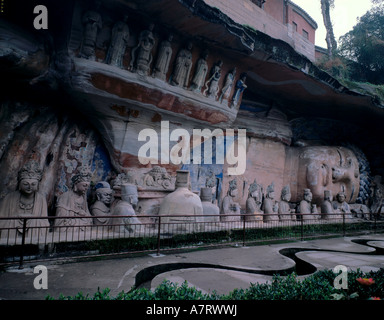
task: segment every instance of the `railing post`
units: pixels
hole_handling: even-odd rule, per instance
[[[245,233],[246,221],[245,216],[243,216],[243,246],[245,246],[245,239],[246,231]]]
[[[20,256],[19,269],[23,269],[24,251],[25,240],[26,228],[26,223],[27,219],[25,218],[23,218],[23,227],[22,238],[22,242],[20,252]]]
[[[303,224],[304,219],[303,218],[303,214],[301,214],[301,241],[304,241],[304,236],[303,233],[304,235]]]
[[[157,243],[157,256],[161,255],[160,254],[160,240],[161,224],[161,217],[159,214],[158,219],[158,228]]]

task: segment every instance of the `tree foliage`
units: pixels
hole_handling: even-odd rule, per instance
[[[367,81],[378,84],[380,83],[384,83],[384,6],[380,5],[384,2],[381,0],[373,0],[378,4],[359,19],[357,23],[352,30],[340,38],[339,54],[346,59],[354,61],[357,65],[354,68],[359,70],[360,73],[365,72],[366,74]]]

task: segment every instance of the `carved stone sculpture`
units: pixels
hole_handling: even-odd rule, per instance
[[[237,182],[236,179],[229,181],[229,188],[226,196],[223,198],[221,206],[220,217],[222,222],[231,221],[240,221],[241,216],[240,215],[240,207],[239,203],[235,202],[234,199],[238,194]]]
[[[245,216],[245,221],[258,221],[262,222],[263,220],[263,212],[261,209],[262,202],[263,198],[263,193],[262,186],[258,184],[257,183],[255,178],[255,181],[250,185],[248,198],[246,202],[246,214],[249,215],[249,214],[253,216]]]
[[[218,83],[220,79],[221,75],[221,70],[223,63],[221,60],[215,64],[211,70],[211,74],[209,79],[208,80],[205,85],[206,89],[204,90],[204,94],[209,98],[215,100],[217,100],[217,98],[219,90]]]
[[[110,215],[110,206],[112,201],[113,191],[108,183],[104,181],[101,181],[96,184],[95,188],[95,192],[97,200],[95,202],[91,207],[91,213],[93,217],[94,215],[93,222],[96,225],[109,225],[109,217],[100,217],[102,216],[106,216]]]
[[[139,41],[136,47],[132,49],[131,54],[132,55],[130,65],[129,71],[136,72],[140,75],[148,75],[151,63],[153,58],[152,53],[152,49],[155,43],[155,39],[152,32],[154,27],[154,23],[151,23],[147,30],[142,31],[139,36]]]
[[[160,205],[159,216],[165,216],[161,218],[161,223],[179,223],[179,225],[174,225],[175,231],[187,231],[191,232],[202,231],[204,230],[204,224],[198,223],[203,221],[201,216],[203,213],[201,198],[189,190],[189,171],[183,170],[178,170],[176,177],[176,190],[164,197],[164,198]],[[170,233],[173,230],[169,230]]]
[[[227,74],[225,82],[223,87],[221,91],[221,94],[219,99],[220,101],[220,103],[228,103],[228,101],[230,94],[232,90],[233,83],[236,75],[236,68],[235,68]]]
[[[71,189],[58,197],[56,207],[56,217],[61,217],[64,219],[55,219],[55,224],[59,229],[61,231],[66,231],[67,227],[79,226],[79,230],[83,231],[85,230],[84,226],[92,224],[92,220],[88,218],[83,218],[91,216],[88,208],[87,199],[87,191],[90,185],[91,173],[87,168],[82,168],[79,173],[73,176],[71,180]],[[68,217],[77,217],[75,218],[66,218]]]
[[[304,220],[310,220],[314,218],[309,214],[313,213],[317,213],[316,204],[312,204],[312,195],[311,190],[306,188],[307,189],[304,189],[303,199],[300,203],[298,209],[299,213],[303,214],[303,215],[299,217]]]
[[[109,48],[106,57],[106,63],[123,69],[123,59],[128,41],[130,36],[129,28],[127,24],[128,16],[125,16],[123,21],[120,21],[115,24],[112,30],[112,34]]]
[[[354,203],[358,195],[360,184],[359,163],[353,152],[349,149],[342,147],[318,146],[307,146],[297,149],[297,155],[295,149],[291,150],[296,154],[291,158],[295,158],[297,168],[301,168],[297,172],[297,190],[310,189],[313,196],[313,202],[320,205],[324,198],[324,190],[330,190],[333,196],[342,190],[345,194],[348,203]]]
[[[345,202],[346,197],[344,192],[339,192],[336,196],[336,200],[338,201],[333,201],[333,207],[336,213],[340,213],[340,214],[345,216],[345,218],[352,218],[350,207],[346,201]]]
[[[330,190],[325,190],[324,193],[324,200],[321,205],[321,211],[322,215],[320,216],[324,219],[333,218],[336,217],[333,215],[334,213],[332,202],[333,198],[332,194]]]
[[[166,75],[168,71],[169,67],[169,65],[172,55],[172,51],[171,43],[173,38],[173,34],[169,34],[168,39],[161,42],[157,59],[155,66],[154,65],[152,76],[156,78],[160,79],[164,81],[166,80]]]
[[[39,182],[42,177],[42,172],[37,162],[33,160],[31,160],[24,165],[18,174],[18,190],[8,194],[2,201],[0,205],[0,217],[6,218],[23,217],[47,217],[47,205],[45,197],[40,193],[38,191]],[[34,237],[41,236],[45,236],[49,227],[48,219],[28,219],[26,222],[26,235]],[[0,228],[17,228],[14,230],[3,230],[2,235],[7,237],[10,239],[15,238],[15,235],[22,235],[23,231],[23,220],[20,219],[10,220],[0,220]],[[44,228],[37,229],[42,226]]]
[[[121,187],[121,200],[114,207],[112,211],[112,215],[121,216],[123,217],[119,218],[115,218],[111,219],[111,226],[112,231],[121,233],[138,231],[137,229],[141,224],[140,220],[137,218],[136,213],[134,208],[138,205],[138,197],[137,186],[132,184],[122,184]],[[128,215],[130,217],[124,217]]]
[[[206,215],[213,215],[204,217],[204,222],[219,222],[220,220],[220,211],[218,206],[212,203],[212,189],[208,187],[206,187],[200,189],[200,196],[202,204],[203,210],[203,214]]]
[[[290,186],[288,185],[283,187],[281,194],[281,200],[279,204],[279,211],[278,209],[280,221],[281,220],[290,220],[295,221],[296,219],[295,215],[292,213],[294,213],[290,206],[289,202],[291,199],[291,195]]]
[[[275,221],[279,220],[278,213],[278,202],[274,200],[275,198],[274,183],[273,183],[267,187],[266,193],[262,208],[264,213],[264,222]]]
[[[246,74],[244,73],[243,73],[240,75],[240,79],[237,80],[235,88],[235,92],[233,97],[232,99],[231,108],[235,108],[239,107],[240,101],[240,97],[243,92],[247,87],[246,83],[245,85],[246,78]]]
[[[175,86],[178,86],[183,88],[187,88],[188,86],[189,79],[192,66],[192,44],[193,43],[189,42],[186,48],[181,50],[178,54],[176,60],[172,76],[171,75],[170,83]]]
[[[165,168],[158,166],[154,166],[148,173],[144,175],[143,182],[143,188],[156,189],[160,189],[169,190],[174,188],[174,182],[172,178],[167,172]]]
[[[217,205],[217,178],[212,170],[209,170],[207,178],[206,177],[205,187],[210,188],[212,193],[212,203],[216,203]]]
[[[194,92],[201,93],[201,90],[204,84],[205,79],[208,71],[208,66],[207,62],[208,52],[209,51],[205,50],[202,55],[197,62],[194,76],[191,82],[191,85],[190,90]]]
[[[80,50],[80,57],[87,58],[85,59],[95,60],[95,51],[97,36],[102,27],[102,20],[101,16],[97,11],[100,7],[100,1],[95,1],[95,10],[90,10],[85,13],[82,18],[82,23],[84,27],[83,36],[82,42]]]

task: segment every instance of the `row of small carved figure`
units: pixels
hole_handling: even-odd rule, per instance
[[[56,205],[56,213],[55,226],[64,231],[69,227],[76,226],[80,227],[89,225],[91,220],[96,224],[110,224],[109,218],[97,218],[111,214],[118,216],[122,216],[121,219],[111,220],[118,230],[129,231],[129,225],[141,223],[135,215],[134,207],[138,202],[138,195],[137,186],[133,184],[122,184],[121,189],[121,200],[111,208],[112,190],[107,182],[96,183],[95,190],[97,199],[89,212],[87,200],[87,192],[89,188],[92,175],[90,169],[84,168],[71,178],[71,189],[59,196]],[[0,203],[0,217],[8,218],[21,217],[48,217],[46,197],[38,192],[38,186],[42,176],[42,171],[36,161],[32,160],[26,163],[18,173],[18,190],[8,194]],[[277,205],[274,201],[274,190],[273,183],[268,187],[261,211],[260,207],[262,198],[262,187],[255,182],[249,187],[249,197],[246,204],[247,212],[256,215],[278,213],[284,214],[292,212],[289,205],[290,196],[289,187],[283,187],[282,198],[277,210]],[[222,221],[226,221],[225,215],[241,215],[239,204],[233,201],[237,194],[237,187],[236,180],[231,180],[227,196],[223,199],[220,212],[218,207],[212,204],[212,188],[201,189],[201,202],[192,204],[202,208],[202,214],[215,214]],[[0,221],[0,229],[10,229],[20,233],[23,228],[23,219],[5,219]],[[48,219],[28,219],[26,228],[43,227],[32,229],[38,233],[50,227]],[[300,213],[315,213],[311,207],[312,195],[309,189],[305,189],[304,198],[299,205]],[[337,200],[340,204],[335,212],[351,213],[344,197]],[[180,171],[176,177],[179,181],[176,186],[182,183],[186,188],[189,184],[189,177],[180,175],[190,171]],[[166,210],[167,214],[183,214],[183,212],[176,212],[172,213]],[[186,206],[186,214],[190,214],[188,206]],[[328,197],[324,202],[332,200]],[[74,215],[78,219],[71,219]],[[123,217],[128,215],[132,218]],[[193,196],[192,192],[188,191]]]
[[[189,86],[189,81],[193,64],[192,59],[192,43],[188,42],[187,46],[178,52],[175,62],[174,68],[169,80],[170,85],[181,87],[203,95],[213,100],[218,100],[222,103],[228,103],[236,75],[236,67],[228,73],[219,97],[219,81],[221,77],[221,70],[223,62],[220,60],[212,67],[207,81],[205,81],[208,71],[207,59],[208,55],[208,51],[204,50],[201,57],[197,62],[195,73]],[[128,70],[143,76],[148,76],[150,72],[150,67],[153,60],[152,50],[156,41],[152,31],[155,24],[151,23],[148,28],[140,33],[138,39],[138,43],[131,51],[131,59]],[[123,68],[123,60],[130,35],[129,29],[126,16],[123,21],[117,22],[112,29],[111,39],[104,63]],[[100,14],[95,11],[89,11],[84,14],[82,21],[84,26],[83,37],[80,52],[80,57],[94,60],[97,35],[102,26],[102,20]],[[161,80],[165,81],[172,55],[172,48],[171,43],[173,36],[171,33],[166,40],[162,41],[159,46],[157,58],[152,71],[152,76]],[[240,96],[247,86],[245,85],[246,75],[244,72],[236,82],[235,91],[229,107],[237,107],[239,102]]]
[[[289,184],[282,189],[281,197],[281,201],[275,201],[274,183],[267,187],[265,198],[263,194],[263,188],[255,181],[249,186],[249,195],[246,204],[246,214],[251,214],[258,216],[265,214],[264,221],[275,220],[296,219],[295,213],[301,213],[305,214],[314,213],[319,213],[316,204],[312,204],[312,194],[310,189],[304,189],[303,200],[298,204],[296,209],[290,204],[291,194]],[[326,190],[320,210],[324,217],[328,214],[346,214],[352,219],[351,210],[348,204],[345,200],[345,194],[341,192],[337,194],[337,201],[332,201],[332,195],[330,191]],[[227,196],[223,200],[223,208],[221,213],[226,214],[240,214],[240,205],[232,200],[237,196],[237,184],[235,179],[229,182],[229,188]],[[253,217],[245,216],[246,220],[255,220]]]

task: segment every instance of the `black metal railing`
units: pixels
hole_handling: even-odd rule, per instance
[[[173,215],[107,216],[96,217],[108,219],[108,225],[94,224],[94,216],[48,217],[50,222],[49,226],[39,226],[38,220],[47,218],[35,217],[0,218],[0,252],[0,265],[18,264],[21,269],[25,261],[36,261],[66,258],[78,258],[113,255],[120,255],[144,252],[151,252],[158,255],[169,250],[228,245],[242,245],[274,241],[300,240],[327,237],[354,235],[364,233],[376,233],[384,231],[384,219],[383,214],[367,214],[364,219],[337,214],[329,214],[326,218],[321,214],[302,214],[272,215],[264,214],[258,217],[244,214],[240,215],[203,215],[195,216]],[[133,217],[138,217],[140,223],[131,223]]]

